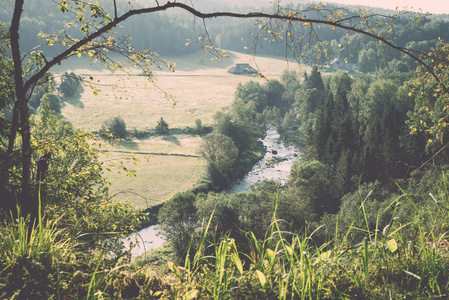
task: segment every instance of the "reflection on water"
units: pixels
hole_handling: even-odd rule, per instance
[[[131,240],[135,244],[137,237],[137,246],[133,249],[131,253],[133,257],[140,255],[149,250],[160,247],[164,245],[166,241],[163,236],[159,234],[157,229],[157,225],[153,225],[142,229],[136,233],[132,234],[124,240],[125,247],[128,248]]]
[[[261,140],[267,151],[265,155],[251,170],[245,177],[237,181],[229,188],[225,191],[230,194],[240,192],[246,192],[252,184],[259,182],[265,179],[269,179],[280,180],[283,184],[288,177],[292,166],[296,159],[299,153],[298,149],[292,146],[287,146],[281,141],[280,136],[275,128],[271,127],[267,130],[265,138]],[[161,247],[166,242],[162,236],[158,236],[157,224],[143,229],[138,232],[138,247],[132,250],[132,255],[135,256],[142,254],[150,249]],[[125,246],[129,246],[129,243],[125,242]]]

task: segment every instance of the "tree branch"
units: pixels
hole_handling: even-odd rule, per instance
[[[224,12],[203,13],[186,4],[173,2],[169,2],[160,6],[138,9],[130,10],[119,17],[117,17],[109,23],[76,43],[51,60],[38,72],[25,83],[26,90],[36,81],[40,78],[52,67],[68,57],[74,52],[93,40],[112,29],[120,23],[133,16],[143,14],[158,12],[167,10],[171,8],[178,8],[186,11],[196,17],[203,19],[209,19],[221,17],[227,17],[244,19],[255,18],[266,18],[272,20],[277,20],[293,22],[316,24],[321,24],[365,35],[374,39],[400,52],[405,54],[421,64],[442,86],[445,92],[449,94],[449,90],[430,66],[426,64],[423,60],[412,53],[412,50],[397,46],[380,36],[371,32],[362,30],[349,25],[342,24],[339,20],[335,21],[306,18],[297,16],[293,14],[282,14],[276,13],[272,14],[259,12],[242,13]]]

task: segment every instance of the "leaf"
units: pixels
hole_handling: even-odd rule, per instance
[[[269,249],[267,249],[266,252],[268,259],[269,257],[270,262],[272,262],[275,257],[275,252],[273,250]]]
[[[167,264],[171,271],[175,273],[176,268],[175,264],[170,261],[167,261]]]
[[[257,270],[256,269],[256,273],[262,286],[265,286],[266,282],[266,278],[264,274],[261,271]]]
[[[231,259],[234,263],[242,276],[243,273],[243,266],[241,261],[237,253],[235,252],[234,251],[231,255]]]
[[[390,252],[390,253],[394,253],[398,248],[398,247],[397,243],[395,239],[392,239],[388,241],[386,247]]]
[[[191,290],[186,293],[184,298],[187,299],[192,299],[196,298],[199,293],[199,291],[197,290]]]

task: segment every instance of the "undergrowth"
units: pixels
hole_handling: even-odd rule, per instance
[[[393,201],[385,210],[378,213],[378,220],[386,213],[391,216],[388,226],[369,228],[364,205],[371,195],[360,199],[360,206],[350,226],[341,232],[337,219],[334,236],[324,244],[316,243],[314,237],[323,228],[319,227],[310,233],[299,235],[281,230],[283,220],[278,220],[275,212],[265,240],[258,240],[252,232],[246,232],[246,245],[238,245],[229,233],[212,241],[207,240],[212,217],[204,225],[199,242],[190,244],[184,263],[180,266],[169,261],[162,264],[157,259],[145,264],[129,261],[126,256],[116,259],[110,259],[103,249],[82,251],[77,238],[57,226],[57,221],[40,215],[36,223],[31,225],[28,219],[19,217],[12,222],[6,222],[0,228],[1,250],[0,265],[0,298],[15,299],[282,299],[449,299],[449,245],[448,238],[449,216],[448,193],[446,188],[437,198],[430,193],[426,203],[417,204],[410,195],[404,194]],[[354,243],[349,237],[353,231],[364,232],[364,238]],[[365,220],[366,228],[358,228],[354,226],[357,217]],[[407,218],[399,217],[401,210],[405,208],[408,213]],[[244,253],[238,249],[251,249]]]
[[[275,213],[268,237],[259,242],[251,232],[246,233],[250,253],[239,252],[234,240],[228,236],[208,244],[204,237],[196,250],[188,249],[195,254],[187,256],[184,266],[168,265],[177,281],[167,298],[182,299],[445,299],[449,298],[449,283],[448,196],[447,189],[439,202],[431,193],[426,208],[417,206],[411,197],[405,194],[394,201],[383,211],[378,213],[378,219],[388,211],[392,214],[389,224],[383,228],[377,227],[373,230],[369,228],[364,205],[369,197],[360,200],[360,207],[352,223],[343,234],[339,231],[337,222],[334,237],[326,243],[320,245],[315,243],[314,236],[318,228],[310,234],[301,236],[281,230],[282,220],[278,220]],[[405,224],[397,215],[401,206],[406,206],[412,213]],[[365,237],[357,243],[350,242],[349,236],[352,231],[361,231],[365,233]],[[353,225],[358,217],[366,220],[366,228],[357,228]]]

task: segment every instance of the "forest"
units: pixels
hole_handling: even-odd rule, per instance
[[[201,1],[189,11],[183,4],[155,2],[155,9],[118,22],[121,15],[140,8],[140,2],[102,1],[93,4],[80,1],[25,1],[20,21],[20,37],[16,26],[17,2],[1,2],[0,19],[1,91],[0,96],[1,222],[0,296],[6,299],[370,299],[443,299],[449,296],[449,213],[447,132],[449,35],[445,16],[316,4],[274,5],[252,8],[223,6]],[[308,66],[303,72],[286,69],[278,79],[266,78],[263,72],[236,85],[232,102],[227,108],[215,111],[210,124],[197,119],[191,127],[172,128],[163,115],[151,129],[128,128],[121,117],[110,118],[97,130],[88,131],[73,125],[62,113],[63,108],[87,89],[94,95],[103,93],[92,77],[67,71],[54,77],[50,68],[73,56],[85,56],[93,62],[98,61],[111,70],[127,72],[119,57],[135,66],[151,82],[160,70],[176,71],[175,65],[159,57],[160,53],[182,57],[204,48],[211,60],[224,59],[226,50],[281,58]],[[116,200],[109,192],[111,184],[105,175],[114,168],[130,176],[138,176],[128,165],[111,159],[106,145],[155,136],[175,140],[183,133],[202,139],[196,155],[204,161],[204,171],[194,186],[176,194],[161,205],[140,211],[129,201]],[[247,173],[266,151],[260,144],[268,126],[275,126],[283,141],[302,149],[285,183],[268,179],[252,185],[247,193],[227,194],[226,188]],[[127,235],[149,223],[157,223],[168,243],[134,259],[122,241]],[[195,11],[236,10],[228,15],[208,17]],[[134,156],[127,159],[137,166],[139,159]],[[166,94],[176,108],[176,99]]]

